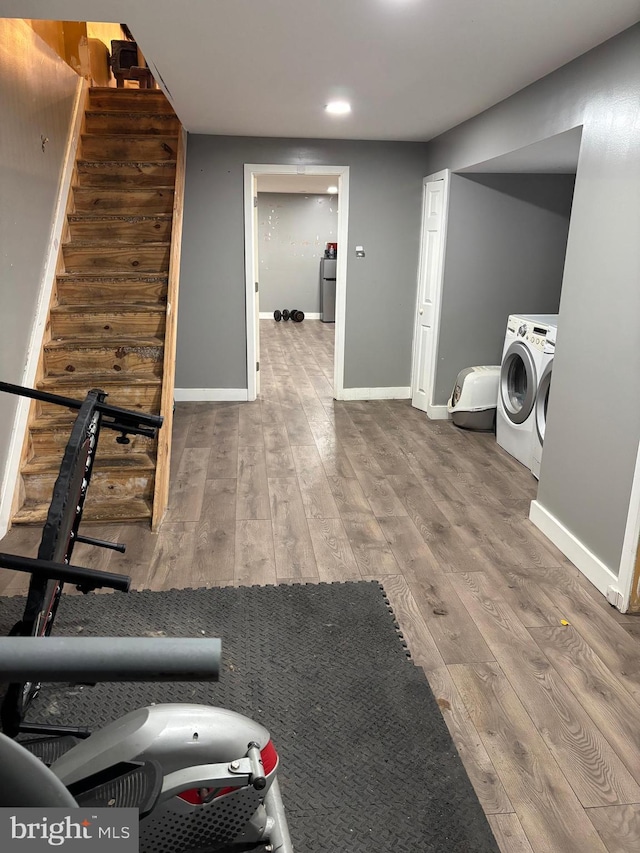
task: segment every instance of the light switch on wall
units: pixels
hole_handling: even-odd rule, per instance
[[[364,248],[363,246],[357,246],[355,247],[356,257],[359,258],[363,258],[365,257],[365,253]]]

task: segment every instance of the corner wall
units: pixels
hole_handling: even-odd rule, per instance
[[[28,357],[33,324],[41,292],[61,174],[79,78],[34,32],[25,22],[18,20],[0,20],[0,102],[2,106],[2,127],[0,138],[0,379],[22,385]],[[1,491],[14,486],[5,482],[5,473],[18,399],[0,393],[0,457]]]
[[[583,127],[563,281],[553,383],[537,504],[551,517],[558,535],[575,539],[586,560],[603,564],[601,588],[606,586],[607,573],[618,576],[640,430],[640,340],[637,321],[640,316],[640,105],[640,25],[636,25],[529,87],[429,143],[426,173],[466,168],[578,126]]]

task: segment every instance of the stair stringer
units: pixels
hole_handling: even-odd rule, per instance
[[[162,393],[161,398],[161,411],[164,421],[158,437],[155,485],[152,521],[152,529],[157,530],[162,520],[168,504],[174,398],[179,285],[186,164],[186,132],[182,128],[179,135],[176,162],[176,171],[168,284]]]

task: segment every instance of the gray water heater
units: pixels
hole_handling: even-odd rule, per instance
[[[320,262],[320,318],[322,322],[329,323],[335,322],[336,282],[336,275],[337,259],[322,258]]]

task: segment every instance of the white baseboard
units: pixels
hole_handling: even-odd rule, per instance
[[[31,389],[35,381],[56,273],[59,247],[66,218],[67,203],[84,115],[84,97],[88,85],[79,77],[60,178],[48,246],[27,353],[25,367],[20,384]],[[28,422],[31,400],[19,396],[12,429],[0,498],[0,538],[6,534],[11,522],[11,513],[19,472],[23,444]]]
[[[600,592],[607,597],[611,587],[619,591],[618,577],[569,530],[536,500],[531,502],[529,518],[550,540],[587,578]]]
[[[346,400],[370,400],[393,399],[406,399],[411,396],[409,386],[405,387],[388,387],[366,388],[344,388],[340,393],[339,399]]]
[[[231,388],[174,388],[174,398],[176,402],[225,402],[248,401],[248,393],[247,389]]]
[[[448,420],[450,416],[446,405],[434,405],[428,404],[427,409],[427,416],[432,420]]]
[[[273,312],[259,312],[259,319],[262,320],[274,319]],[[320,320],[320,313],[310,313],[304,312],[305,316],[305,320]]]

